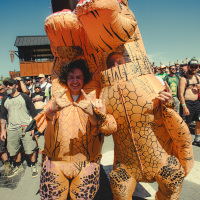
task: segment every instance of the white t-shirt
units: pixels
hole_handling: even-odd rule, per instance
[[[72,95],[72,97],[74,101],[75,102],[76,102],[79,96],[80,95]]]

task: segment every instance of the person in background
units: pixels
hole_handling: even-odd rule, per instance
[[[180,67],[181,74],[180,75],[181,77],[186,75],[188,70],[188,66],[186,62],[185,64],[181,64]]]
[[[200,147],[200,103],[198,99],[198,95],[200,88],[200,83],[199,78],[200,78],[197,74],[199,67],[198,61],[195,59],[191,59],[188,63],[188,70],[186,74],[180,78],[179,85],[179,97],[181,105],[180,111],[180,115],[184,114],[186,119],[186,123],[188,126],[194,121],[196,122],[195,131],[195,138],[193,143],[192,144]]]
[[[45,93],[46,93],[48,88],[51,87],[51,84],[47,82],[44,74],[39,74],[38,78],[39,80],[40,85],[41,83],[41,91]],[[46,105],[49,99],[47,97],[45,100],[45,103]]]
[[[32,80],[32,78],[27,76],[26,78],[25,76],[25,83],[27,88],[30,92],[29,96],[31,96],[32,93],[33,95],[34,91],[34,86]]]
[[[41,83],[41,91],[45,93],[47,89],[48,88],[52,85],[51,84],[47,82],[44,74],[39,74],[38,78],[39,80],[40,85]]]
[[[31,98],[37,112],[38,113],[40,113],[42,111],[45,104],[44,101],[45,103],[45,96],[44,92],[41,91],[41,87],[40,83],[36,83],[34,87],[35,92],[32,94],[31,93]]]
[[[6,141],[2,141],[0,138],[0,156],[4,165],[5,169],[5,172],[4,173],[6,177],[11,171],[11,167],[8,156],[7,151],[6,145]],[[6,96],[6,95],[3,83],[4,82],[0,81],[0,105],[1,105],[3,97]],[[1,130],[1,107],[0,109],[0,132]]]
[[[13,79],[8,79],[3,82],[6,87],[7,91],[7,96],[3,97],[1,108],[1,140],[4,141],[7,139],[7,149],[11,157],[14,157],[15,166],[10,172],[10,173],[6,176],[10,178],[23,171],[24,169],[21,162],[21,154],[20,150],[21,146],[21,142],[22,142],[25,152],[29,157],[31,162],[32,178],[35,178],[38,174],[36,163],[36,157],[35,150],[37,145],[34,139],[34,131],[32,131],[25,133],[25,129],[30,122],[32,116],[33,119],[37,114],[34,106],[29,96],[25,94],[18,91],[19,86],[17,80]],[[8,127],[6,121],[8,117]]]
[[[163,85],[165,86],[165,84],[162,78],[158,76],[156,75],[158,74],[153,74],[155,75],[155,76],[162,84]],[[152,66],[151,69],[153,73],[154,73],[154,66]]]
[[[169,68],[169,75],[166,75],[164,79],[164,82],[165,80],[168,84],[172,92],[172,95],[174,99],[176,104],[175,106],[175,110],[179,115],[180,100],[179,102],[177,90],[178,90],[178,85],[180,77],[177,75],[176,74],[177,67],[176,69],[175,65],[171,65]]]
[[[15,80],[17,80],[17,84],[18,84],[17,90],[20,92],[24,92],[22,93],[29,95],[30,92],[29,91],[26,86],[21,77],[16,77]]]
[[[50,88],[47,88],[46,93],[45,91],[46,103],[48,103],[52,96],[52,86],[48,87]],[[48,76],[47,80],[49,84],[50,83],[51,85],[52,82],[51,76]]]
[[[46,99],[46,103],[48,103],[50,100],[52,96],[52,86],[51,86],[46,90],[45,95]]]
[[[153,66],[153,72],[156,76],[159,72],[159,70],[157,66]]]
[[[179,64],[175,64],[176,70],[176,74],[179,75],[180,73],[180,65]]]
[[[52,81],[51,76],[48,76],[47,81],[48,83],[52,84]]]
[[[157,74],[157,76],[161,77],[164,81],[165,76],[169,74],[167,73],[166,72],[166,65],[161,65],[160,68],[160,73]]]
[[[34,87],[35,92],[32,95],[31,93],[31,98],[37,112],[37,114],[41,112],[43,109],[45,105],[45,97],[46,99],[44,92],[41,91],[41,87],[40,83],[36,83]],[[44,147],[44,133],[45,132],[41,133],[37,130],[35,130],[35,139],[37,143],[38,147],[38,152],[41,153],[42,153],[42,151]]]

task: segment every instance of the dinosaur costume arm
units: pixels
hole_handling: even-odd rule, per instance
[[[117,124],[115,118],[114,119],[113,115],[108,114],[104,114],[96,109],[94,109],[94,111],[97,117],[98,122],[98,126],[100,133],[104,135],[104,136],[108,136],[112,134],[117,131]]]

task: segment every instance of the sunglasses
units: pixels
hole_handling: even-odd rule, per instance
[[[8,86],[13,86],[15,84],[9,83],[8,83],[4,85],[7,87]]]
[[[39,77],[39,79],[45,78],[43,77]]]
[[[199,67],[197,66],[188,66],[192,69],[197,69]]]
[[[176,68],[171,68],[171,70],[176,70]]]

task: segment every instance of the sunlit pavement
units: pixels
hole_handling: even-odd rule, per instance
[[[3,173],[4,173],[4,167],[0,163],[0,169],[1,173],[0,180],[0,199],[15,200],[40,200],[39,189],[39,182],[40,176],[33,179],[31,176],[31,169],[28,164],[25,158],[23,165],[25,170],[19,174],[14,177],[10,178],[5,177]],[[95,200],[112,200],[112,195],[109,183],[109,174],[112,169],[113,157],[113,141],[111,136],[104,139],[105,140],[102,152],[103,153],[101,171],[101,185],[100,189],[95,198]],[[200,147],[193,146],[194,156],[195,160],[193,169],[191,171],[184,181],[182,191],[180,196],[180,200],[195,200],[200,199]],[[154,199],[155,194],[158,186],[156,182],[154,183],[139,183],[137,184],[135,192],[133,196],[133,200]],[[37,166],[40,171],[41,164],[41,156],[39,153]],[[192,142],[195,136],[192,133]]]

